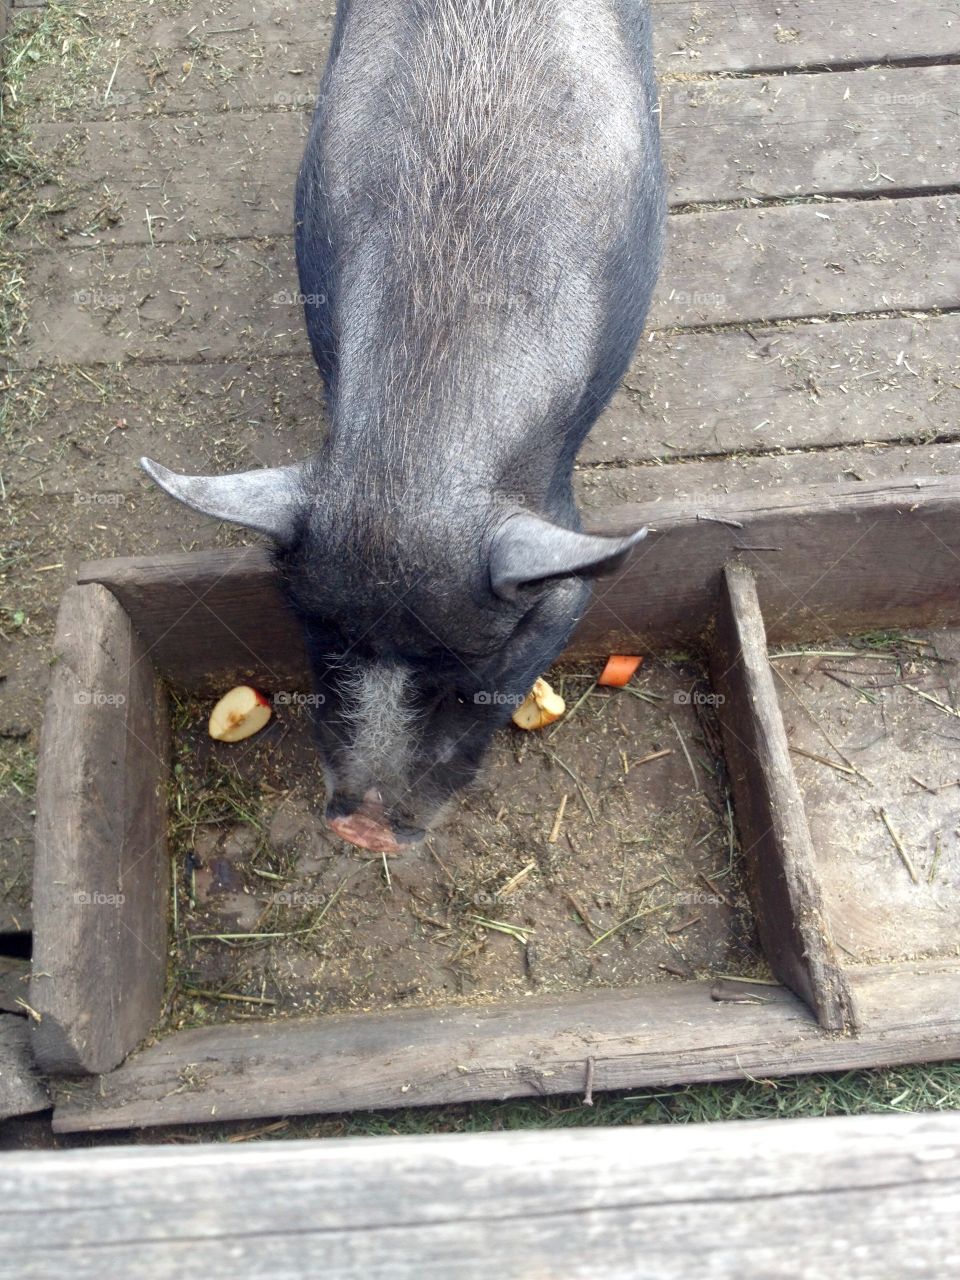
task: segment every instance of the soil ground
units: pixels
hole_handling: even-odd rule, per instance
[[[183,876],[175,935],[176,961],[170,1020],[176,1026],[247,1012],[261,1015],[354,1010],[465,1001],[729,973],[764,973],[738,871],[737,849],[715,729],[700,698],[709,695],[696,671],[652,663],[625,691],[593,688],[595,675],[560,670],[551,676],[576,713],[540,734],[510,728],[500,735],[481,779],[454,816],[423,845],[388,859],[351,849],[322,827],[323,791],[306,713],[285,705],[257,738],[233,745],[211,742],[206,733],[206,705],[178,698],[175,705],[177,775],[172,812]]]

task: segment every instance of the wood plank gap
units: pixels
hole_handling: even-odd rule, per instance
[[[668,210],[670,217],[683,217],[699,214],[719,213],[737,209],[745,210],[811,206],[833,206],[854,203],[863,203],[955,195],[960,194],[960,183],[950,182],[936,185],[916,185],[869,190],[859,188],[841,189],[826,189],[790,196],[746,196],[734,199],[684,201],[670,204]],[[123,242],[149,244],[148,240]]]
[[[699,70],[695,68],[679,73],[670,69],[658,71],[657,80],[662,83],[691,81],[696,82],[750,80],[771,76],[782,78],[876,70],[903,70],[960,65],[960,54],[934,53],[907,57],[881,57],[866,59],[842,59],[799,64],[793,63],[759,65],[731,70]]]

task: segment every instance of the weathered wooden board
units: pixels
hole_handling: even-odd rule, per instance
[[[753,996],[754,1003],[713,999],[711,982],[679,982],[478,1006],[414,1010],[264,1023],[250,1021],[177,1033],[134,1055],[108,1075],[58,1086],[54,1130],[65,1132],[462,1101],[583,1092],[591,1069],[594,1090],[798,1073],[951,1058],[960,1055],[960,963],[946,962],[849,969],[848,978],[863,1019],[859,1036],[839,1036],[820,1030],[799,998],[780,986],[737,987]]]
[[[170,871],[166,852],[168,745],[165,706],[147,651],[114,598],[101,586],[69,588],[62,602],[53,646],[56,659],[41,734],[38,771],[34,903],[34,965],[29,1002],[41,1017],[33,1026],[33,1046],[38,1062],[48,1071],[104,1071],[115,1065],[142,1039],[158,1015],[166,976],[166,907]]]
[[[790,754],[767,654],[767,641],[752,571],[743,564],[726,565],[721,580],[715,632],[710,647],[711,679],[724,741],[724,754],[731,781],[743,864],[752,900],[754,917],[765,955],[777,977],[809,1003],[823,1028],[842,1031],[856,1029],[857,1015],[826,916],[813,847]]]
[[[101,582],[116,596],[140,636],[158,673],[187,687],[212,680],[220,684],[224,675],[251,678],[272,691],[303,687],[307,665],[301,630],[279,591],[268,552],[259,546],[237,550],[102,561],[83,566],[77,576],[80,583]]]
[[[660,333],[643,340],[622,386],[580,450],[581,466],[819,448],[863,441],[927,441],[960,437],[960,382],[955,376],[955,353],[960,347],[960,314],[689,333]],[[321,383],[309,355],[252,362],[214,360],[207,364],[129,363],[121,372],[99,368],[91,372],[103,394],[72,368],[52,372],[45,387],[48,408],[42,437],[4,463],[5,485],[45,496],[64,490],[71,502],[106,503],[106,494],[143,492],[145,481],[136,459],[145,453],[187,473],[281,464],[299,459],[317,447],[325,422]],[[116,422],[123,421],[125,449],[117,450]],[[65,444],[72,462],[65,477],[61,460]],[[669,498],[673,488],[665,471],[661,491]]]
[[[945,60],[960,53],[960,39],[954,10],[936,0],[899,0],[894,6],[881,0],[852,0],[834,7],[819,0],[740,0],[734,5],[690,5],[672,0],[653,0],[654,26],[661,70],[747,71],[820,66],[840,67],[877,61]]]
[[[677,215],[669,220],[663,272],[647,323],[651,329],[811,316],[827,317],[895,309],[918,310],[953,307],[960,301],[960,265],[944,260],[944,244],[956,241],[960,195],[934,198],[841,202],[826,209],[812,203]]]
[[[665,264],[649,318],[650,329],[816,316],[827,318],[881,311],[950,308],[960,304],[960,259],[944,252],[944,244],[955,242],[960,196],[838,203],[827,211],[814,205],[777,206],[680,215],[670,219]],[[103,363],[131,357],[197,359],[308,353],[289,237],[278,240],[214,242],[37,254],[29,268],[30,341],[23,354],[26,361],[88,361],[93,351]]]
[[[624,383],[580,450],[580,461],[585,464],[814,448],[855,442],[956,439],[960,422],[960,387],[955,376],[955,351],[960,348],[960,314],[832,322],[775,327],[754,326],[712,333],[657,333],[642,340]],[[909,300],[892,293],[886,296],[891,310],[909,305]]]
[[[960,68],[952,65],[903,69],[876,67],[858,71],[786,76],[666,81],[662,84],[663,140],[672,203],[791,197],[812,194],[882,194],[956,185],[960,176],[960,159],[949,143],[960,87]]]
[[[950,625],[960,614],[960,523],[957,519],[958,482],[951,477],[928,480],[916,477],[899,482],[825,485],[745,498],[736,495],[712,496],[694,508],[689,501],[611,510],[606,521],[592,521],[600,530],[648,522],[652,532],[619,572],[597,583],[590,609],[572,643],[576,652],[611,644],[614,651],[653,653],[671,637],[695,642],[703,619],[710,614],[723,565],[733,558],[750,565],[756,573],[760,602],[771,642],[823,638],[839,633],[856,634],[873,626]],[[639,650],[617,648],[618,641],[641,644]]]
[[[860,481],[898,483],[915,475],[921,466],[927,474],[960,475],[960,444],[926,445],[921,451],[917,446],[844,448],[761,456],[732,456],[672,464],[587,468],[576,472],[576,487],[588,524],[623,503],[684,502],[693,510],[702,510],[705,495],[738,493],[741,499],[762,493],[771,504],[779,494],[788,494],[799,486]]]
[[[47,114],[91,119],[125,115],[302,109],[312,102],[332,31],[333,4],[322,11],[287,0],[268,0],[253,10],[239,0],[228,0],[211,13],[190,8],[181,14],[154,13],[136,6],[137,26],[119,21],[126,37],[108,95],[104,94],[116,57],[114,44],[108,40],[90,74],[98,92],[67,92],[56,66],[42,72],[38,82],[57,86],[42,105]],[[956,11],[939,0],[853,0],[829,10],[818,0],[741,0],[734,6],[679,3],[675,0],[653,0],[655,49],[659,74],[767,71],[815,66],[846,67],[885,61],[948,60],[960,54]],[[136,37],[157,56],[137,56]]]
[[[960,109],[960,66],[900,69],[883,68],[817,75],[666,81],[662,89],[663,144],[671,204],[853,193],[874,195],[960,185],[960,153],[948,143],[951,121]],[[33,147],[56,168],[70,197],[69,208],[44,220],[39,233],[84,246],[178,242],[201,238],[282,236],[292,234],[293,192],[312,106],[303,111],[265,111],[237,116],[225,133],[222,115],[171,115],[42,125],[33,131]],[[182,164],[187,149],[192,163]]]
[[[849,634],[879,626],[949,624],[960,617],[960,478],[934,477],[891,484],[875,483],[811,486],[773,495],[705,495],[701,502],[651,503],[613,509],[592,522],[602,531],[649,526],[652,531],[619,572],[596,583],[591,607],[574,638],[572,652],[589,654],[614,651],[653,653],[664,646],[699,642],[714,610],[723,566],[736,556],[754,568],[771,641],[821,637],[842,629]],[[279,595],[266,550],[248,547],[244,550],[98,561],[81,567],[79,582],[101,582],[115,594],[135,624],[159,672],[188,686],[231,675],[255,675],[267,688],[301,687],[306,674],[302,640]]]
[[[36,1068],[31,1051],[30,1034],[25,1018],[0,1012],[0,1122],[11,1117],[47,1110],[51,1105],[48,1091]],[[6,1254],[0,1246],[0,1268]]]
[[[8,1156],[0,1170],[0,1255],[15,1259],[22,1280],[49,1276],[52,1258],[63,1260],[76,1280],[99,1280],[105,1271],[153,1279],[198,1272],[212,1280],[301,1277],[314,1271],[319,1256],[325,1278],[396,1277],[656,1276],[660,1279],[793,1280],[840,1272],[847,1280],[882,1280],[901,1275],[938,1280],[960,1266],[960,1116],[944,1113],[785,1120],[551,1132],[251,1143],[247,1145],[122,1147]]]

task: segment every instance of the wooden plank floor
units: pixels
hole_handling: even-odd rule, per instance
[[[671,209],[667,256],[647,333],[623,385],[582,451],[577,481],[587,511],[601,512],[613,502],[780,488],[810,481],[900,479],[906,474],[960,473],[960,258],[960,161],[955,141],[960,97],[960,12],[942,0],[846,0],[747,0],[712,6],[653,0]],[[143,452],[188,469],[222,469],[301,458],[316,439],[322,409],[296,300],[291,237],[292,187],[302,139],[330,34],[332,8],[295,0],[196,0],[147,6],[140,0],[90,0],[83,35],[53,67],[40,65],[20,95],[36,154],[57,177],[46,190],[59,212],[25,218],[13,245],[22,255],[25,327],[3,370],[13,400],[1,470],[19,580],[5,603],[31,620],[10,638],[1,728],[19,742],[35,731],[48,678],[52,615],[80,560],[221,545],[239,536],[171,505],[144,482],[135,462]],[[10,790],[0,871],[29,866],[30,805]],[[22,919],[26,877],[0,911]]]

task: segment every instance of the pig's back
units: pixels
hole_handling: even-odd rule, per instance
[[[648,13],[639,3],[568,0],[354,0],[340,16],[333,54],[325,78],[298,190],[298,255],[303,293],[323,299],[306,313],[319,363],[331,382],[334,419],[376,423],[408,448],[409,422],[457,421],[461,447],[475,435],[491,457],[515,445],[518,422],[531,433],[560,422],[572,436],[583,435],[614,387],[640,333],[659,258],[662,202],[656,96],[649,64]]]

